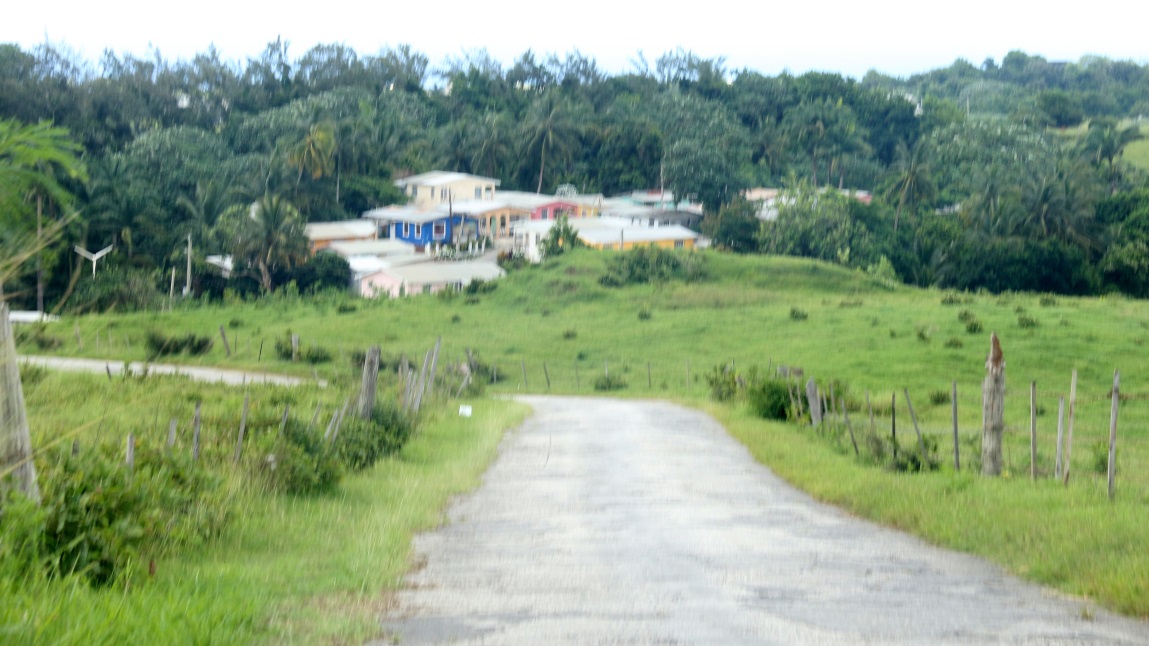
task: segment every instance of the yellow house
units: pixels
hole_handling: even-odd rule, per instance
[[[408,198],[408,204],[423,207],[474,200],[490,201],[494,199],[495,189],[500,184],[500,180],[456,172],[440,171],[432,171],[394,181],[395,185],[401,189]]]
[[[697,240],[702,236],[684,226],[672,225],[656,227],[631,227],[611,229],[599,228],[578,231],[578,236],[588,247],[600,250],[625,250],[637,247],[653,246],[669,249],[695,249]]]
[[[455,213],[468,215],[479,221],[479,236],[488,236],[493,239],[502,239],[511,237],[511,228],[520,222],[530,219],[531,213],[529,209],[514,205],[504,200],[500,199],[493,201],[472,200],[453,204],[453,209]]]

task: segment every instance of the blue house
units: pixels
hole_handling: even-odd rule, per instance
[[[436,205],[428,207],[417,207],[408,205],[374,209],[363,214],[363,218],[374,220],[380,228],[380,236],[412,244],[419,252],[430,246],[447,246],[465,244],[479,239],[480,220],[472,216],[452,211],[450,205]]]

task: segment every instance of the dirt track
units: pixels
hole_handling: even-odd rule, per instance
[[[761,467],[717,423],[701,413],[662,403],[547,397],[521,397],[537,411],[522,427],[508,434],[479,491],[453,502],[446,526],[416,539],[420,567],[410,575],[383,627],[400,643],[515,644],[1149,644],[1149,624],[1120,618],[1016,580],[980,560],[931,547],[914,538],[854,518],[808,499]]]

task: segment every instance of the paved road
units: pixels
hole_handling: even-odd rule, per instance
[[[301,385],[315,381],[277,374],[205,367],[197,367],[137,362],[129,362],[129,369],[135,374],[142,374],[145,370],[150,374],[166,374],[183,375],[197,381],[212,382],[220,382],[230,385],[241,385],[245,383],[262,383],[287,386]],[[38,356],[20,356],[19,361],[58,370],[105,373],[109,371],[114,375],[122,374],[125,362],[108,360]],[[319,384],[324,387],[325,382],[320,379]]]
[[[716,422],[701,413],[662,403],[547,397],[521,397],[537,411],[522,427],[508,434],[480,489],[452,503],[446,526],[416,539],[417,566],[383,625],[397,643],[528,644],[1149,644],[1149,625],[1117,617],[1009,577],[981,560],[931,547],[914,538],[857,519],[811,500],[762,468]]]

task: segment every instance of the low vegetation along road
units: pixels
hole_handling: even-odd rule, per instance
[[[398,643],[523,644],[574,643],[759,644],[1148,644],[1149,626],[1021,582],[980,560],[929,546],[912,537],[853,518],[789,487],[760,465],[712,419],[700,413],[663,403],[523,396],[537,411],[528,422],[508,435],[480,490],[453,503],[446,526],[416,539],[417,564],[383,626]]]

